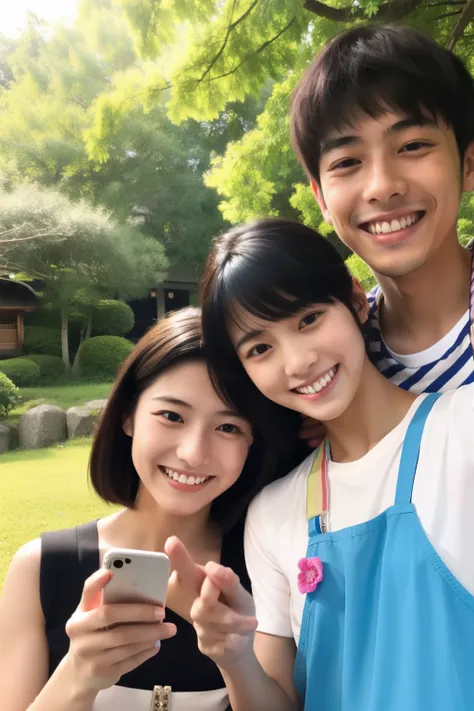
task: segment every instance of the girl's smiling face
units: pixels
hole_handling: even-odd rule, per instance
[[[323,422],[333,420],[344,413],[356,395],[367,359],[364,340],[360,328],[350,310],[339,301],[329,304],[314,304],[287,318],[277,321],[269,321],[252,315],[238,308],[228,327],[230,337],[240,360],[248,375],[263,395],[280,405]],[[362,320],[366,320],[368,308],[366,304],[363,311]]]
[[[132,439],[132,459],[140,480],[139,499],[154,500],[161,508],[174,515],[190,515],[204,508],[236,482],[244,466],[253,437],[249,422],[232,411],[217,395],[210,381],[206,364],[199,360],[182,362],[167,369],[141,394],[134,412],[124,423],[124,430]]]

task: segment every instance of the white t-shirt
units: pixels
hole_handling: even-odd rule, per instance
[[[435,404],[425,425],[412,499],[424,530],[440,557],[458,580],[474,595],[474,384],[443,394]],[[298,642],[305,597],[297,588],[298,560],[306,555],[308,532],[306,513],[306,485],[313,454],[285,477],[266,487],[252,502],[247,519],[245,541],[246,562],[251,580],[260,632],[293,638]],[[329,530],[337,530],[367,521],[383,512],[394,503],[398,470],[404,437],[409,423],[425,395],[420,395],[403,420],[361,459],[350,463],[328,462],[329,497]]]

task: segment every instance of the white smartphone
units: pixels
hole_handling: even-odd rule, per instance
[[[103,602],[108,604],[115,603],[133,603],[138,602],[164,606],[165,602],[170,571],[170,561],[166,554],[153,552],[120,548],[111,548],[105,553],[103,566],[115,573],[103,591]]]

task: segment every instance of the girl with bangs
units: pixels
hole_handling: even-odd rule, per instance
[[[254,600],[244,591],[234,573],[211,562],[206,568],[207,577],[191,610],[201,649],[219,665],[227,684],[233,711],[292,711],[303,706],[306,711],[443,711],[447,708],[469,709],[474,704],[474,561],[470,544],[474,536],[474,447],[474,384],[443,394],[416,395],[400,389],[380,374],[367,355],[364,334],[368,312],[367,299],[330,243],[308,227],[286,220],[263,220],[232,230],[218,239],[208,259],[202,286],[203,325],[209,358],[227,396],[234,398],[241,413],[254,412],[256,425],[262,397],[325,424],[325,442],[290,474],[266,487],[252,503],[247,517],[245,547]]]

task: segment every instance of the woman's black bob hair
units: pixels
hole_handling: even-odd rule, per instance
[[[256,412],[256,403],[263,397],[254,386],[249,388],[249,380],[238,358],[228,333],[229,321],[241,322],[241,312],[246,312],[258,318],[273,321],[284,319],[313,304],[340,301],[349,309],[360,326],[354,303],[354,284],[349,272],[337,251],[326,238],[299,222],[287,219],[271,218],[256,221],[230,230],[217,239],[207,259],[200,291],[204,339],[209,362],[217,378],[222,396],[233,400],[241,412]],[[257,424],[265,430],[265,425],[258,417]]]
[[[102,415],[95,435],[91,453],[89,470],[92,484],[99,496],[107,502],[133,508],[139,485],[139,478],[132,461],[131,447],[132,439],[123,431],[123,422],[134,410],[141,393],[151,385],[153,381],[169,368],[186,361],[199,360],[208,363],[204,351],[200,309],[190,307],[170,313],[163,318],[138,342],[120,370]],[[273,426],[283,439],[274,447],[265,442],[258,427],[254,427],[254,439],[241,475],[233,486],[214,500],[211,507],[211,517],[225,533],[242,520],[251,499],[264,485],[296,463],[296,428],[284,429],[288,421],[276,411],[273,415]],[[234,410],[239,411],[231,400],[225,399],[226,403]],[[212,380],[216,382],[215,377],[210,373]]]

